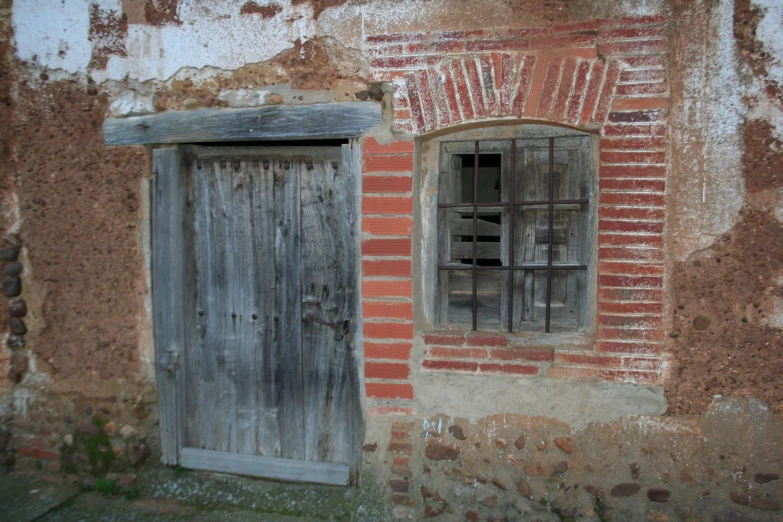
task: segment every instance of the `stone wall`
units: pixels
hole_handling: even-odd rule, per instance
[[[421,519],[487,521],[521,520],[710,521],[770,521],[778,519],[782,489],[777,462],[781,455],[780,418],[754,399],[723,399],[714,403],[704,415],[687,417],[629,417],[615,423],[591,423],[578,428],[550,418],[508,414],[494,415],[473,420],[438,415],[414,420],[389,420],[378,433],[381,442],[365,445],[365,466],[372,469],[387,465],[389,494],[395,518],[413,520]]]

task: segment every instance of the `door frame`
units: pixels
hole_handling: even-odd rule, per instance
[[[181,465],[197,469],[263,477],[272,479],[345,485],[356,482],[361,451],[358,447],[351,463],[346,465],[315,461],[303,461],[217,452],[185,447],[186,414],[185,401],[180,399],[185,393],[185,371],[184,356],[187,337],[185,312],[188,295],[188,276],[187,237],[189,213],[187,188],[188,145],[180,145],[153,149],[152,202],[152,267],[153,325],[158,396],[162,464]],[[361,243],[361,152],[359,140],[353,139],[341,146],[341,170],[356,180],[356,189],[352,195],[355,259],[354,293],[356,317],[352,318],[356,347],[355,368],[360,390],[364,387],[363,362],[360,251]],[[246,152],[255,155],[264,147],[245,147],[226,143],[219,148],[225,154],[227,146],[239,156]],[[365,425],[364,412],[362,407],[358,438],[362,439]],[[300,156],[306,153],[306,148],[292,146],[291,151]],[[275,146],[274,151],[286,150]],[[360,404],[364,400],[360,393]]]

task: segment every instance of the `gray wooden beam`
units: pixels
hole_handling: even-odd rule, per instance
[[[381,106],[373,102],[342,102],[310,105],[275,106],[241,109],[203,109],[191,111],[170,111],[154,115],[106,119],[103,126],[105,145],[167,144],[230,141],[314,139],[343,139],[360,137],[381,122]]]
[[[182,448],[181,453],[181,465],[185,468],[199,470],[234,474],[286,481],[315,483],[335,485],[348,485],[351,471],[347,465],[334,463],[293,459],[277,458],[207,450],[194,448]]]

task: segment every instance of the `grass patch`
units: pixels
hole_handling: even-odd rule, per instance
[[[82,490],[95,492],[107,498],[113,498],[121,496],[126,500],[134,500],[140,497],[140,493],[138,488],[122,488],[118,485],[118,481],[115,479],[98,478],[93,485],[86,485],[82,486]]]

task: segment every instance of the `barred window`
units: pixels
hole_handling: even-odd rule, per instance
[[[442,143],[439,161],[438,205],[438,279],[441,325],[461,325],[475,329],[500,329],[509,331],[560,332],[582,331],[585,326],[588,266],[593,246],[589,226],[591,167],[589,136],[560,136],[556,137],[449,142]]]

